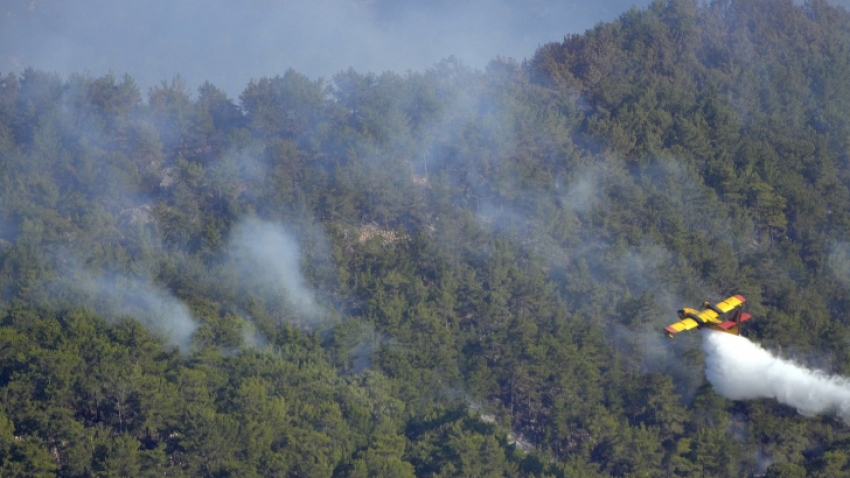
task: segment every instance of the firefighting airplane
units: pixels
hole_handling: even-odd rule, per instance
[[[669,338],[673,338],[674,334],[687,330],[705,327],[736,335],[739,335],[739,324],[751,318],[751,315],[742,311],[742,305],[746,300],[742,295],[735,295],[713,306],[707,301],[702,304],[702,310],[698,310],[687,308],[677,311],[680,321],[670,325],[664,329]]]

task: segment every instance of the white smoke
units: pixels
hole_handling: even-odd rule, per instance
[[[165,289],[142,277],[132,277],[117,273],[96,274],[79,266],[66,272],[73,280],[63,285],[55,284],[65,296],[70,294],[69,304],[84,304],[99,314],[107,318],[132,317],[138,320],[152,332],[165,340],[169,345],[179,347],[182,352],[190,350],[193,335],[198,325],[187,306]]]
[[[313,323],[321,319],[325,314],[325,310],[319,303],[313,291],[301,271],[301,249],[295,237],[281,225],[265,222],[255,219],[248,219],[239,224],[235,229],[231,238],[231,255],[248,289],[260,293],[269,299],[282,298],[289,307],[298,314],[300,323]]]
[[[850,423],[850,380],[842,377],[830,376],[820,371],[810,369],[787,360],[776,357],[767,350],[743,337],[712,330],[703,330],[703,347],[706,353],[706,377],[718,393],[731,400],[741,400],[761,398],[772,398],[782,403],[796,408],[799,413],[808,417],[828,413],[835,413],[845,422]]]

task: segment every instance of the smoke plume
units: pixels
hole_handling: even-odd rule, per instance
[[[301,249],[295,237],[281,225],[265,222],[255,219],[247,219],[237,226],[231,238],[231,256],[245,282],[246,289],[258,292],[269,300],[283,299],[284,305],[298,316],[298,322],[303,325],[316,323],[325,315],[325,310],[318,302],[314,293],[301,271]]]
[[[159,336],[171,346],[179,347],[183,353],[191,348],[192,337],[198,325],[187,306],[168,291],[144,277],[132,277],[117,273],[98,274],[77,266],[65,272],[71,281],[54,284],[54,288],[64,297],[65,305],[84,304],[99,314],[107,318],[132,317],[137,319],[153,333]]]
[[[845,422],[850,423],[850,380],[825,374],[777,357],[760,346],[743,337],[706,329],[703,333],[703,347],[706,353],[706,377],[718,393],[731,400],[741,400],[761,398],[772,398],[782,403],[796,408],[799,413],[808,417],[820,414],[835,413]]]

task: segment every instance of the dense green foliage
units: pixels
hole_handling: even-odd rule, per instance
[[[0,476],[91,476],[504,476],[850,476],[849,432],[836,417],[805,418],[772,401],[730,402],[704,382],[698,334],[666,342],[660,330],[681,306],[740,292],[748,298],[749,337],[834,372],[850,374],[850,320],[844,315],[850,296],[850,14],[819,0],[798,7],[791,0],[669,1],[625,13],[617,21],[543,47],[524,64],[498,59],[480,72],[449,59],[422,73],[374,75],[345,70],[329,80],[312,80],[294,71],[250,82],[236,103],[208,82],[193,96],[178,77],[142,95],[131,77],[58,76],[33,69],[0,80]],[[262,273],[263,260],[249,267],[236,239],[250,221],[286,231],[298,250],[279,282]]]

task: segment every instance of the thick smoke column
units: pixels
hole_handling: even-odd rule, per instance
[[[835,413],[850,424],[850,380],[841,377],[831,376],[774,356],[766,350],[743,337],[706,329],[703,333],[703,348],[707,354],[706,365],[706,377],[718,393],[732,400],[763,398],[773,398],[782,403],[796,408],[801,415],[810,416],[826,413]]]

